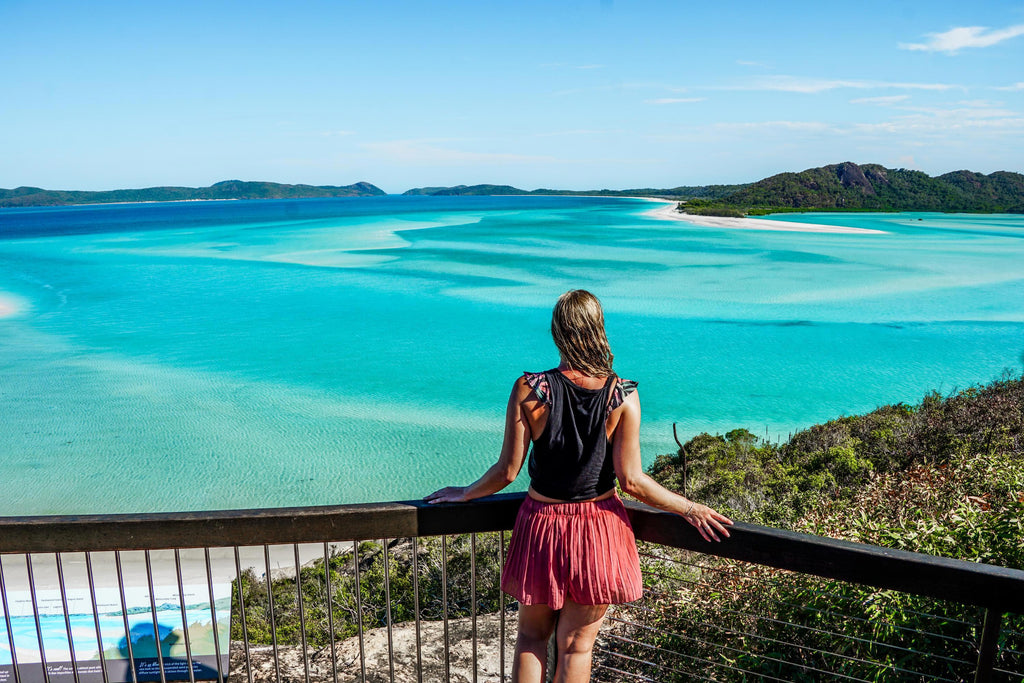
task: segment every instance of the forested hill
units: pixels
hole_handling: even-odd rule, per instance
[[[507,185],[480,184],[471,186],[461,185],[446,187],[431,187],[413,188],[403,193],[403,195],[430,196],[482,196],[505,195],[522,195],[529,194],[529,192]]]
[[[723,197],[746,187],[746,184],[728,185],[684,186],[663,189],[653,188],[642,188],[619,190],[602,189],[581,191],[546,189],[525,190],[507,185],[480,184],[471,186],[461,185],[449,187],[426,187],[409,189],[403,195],[433,196],[523,195],[595,196],[622,197],[650,197],[687,200],[695,198],[712,199]]]
[[[59,206],[63,205],[200,200],[310,198],[368,196],[385,195],[384,191],[369,183],[361,182],[345,186],[327,186],[295,185],[266,182],[248,182],[236,180],[229,180],[216,183],[208,187],[193,188],[187,187],[159,187],[105,191],[71,191],[49,190],[32,187],[20,187],[13,189],[0,189],[0,207]]]
[[[739,212],[757,214],[775,211],[850,210],[891,211],[997,212],[1024,213],[1024,175],[1000,170],[989,175],[963,170],[932,177],[922,172],[905,169],[889,169],[877,164],[858,165],[850,161],[795,173],[782,173],[759,181],[722,197],[710,200],[688,201],[683,209],[690,213],[722,213]]]

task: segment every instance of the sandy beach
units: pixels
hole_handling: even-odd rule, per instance
[[[863,228],[817,224],[811,224],[754,218],[740,218],[690,215],[676,211],[677,202],[671,200],[646,214],[661,219],[685,222],[693,225],[717,228],[796,232],[863,234],[887,234],[883,231]]]

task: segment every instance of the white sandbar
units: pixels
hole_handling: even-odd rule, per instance
[[[868,234],[886,234],[886,231],[856,227],[801,223],[786,221],[762,219],[745,217],[741,218],[693,215],[682,213],[676,210],[677,202],[673,201],[645,213],[647,215],[661,219],[679,221],[706,227],[733,229],[825,233]]]
[[[16,301],[5,297],[0,293],[0,318],[11,316],[19,312],[20,308]]]

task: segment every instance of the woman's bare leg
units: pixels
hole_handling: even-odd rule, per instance
[[[557,635],[558,661],[554,680],[558,683],[585,683],[590,680],[593,646],[609,605],[583,605],[567,600],[558,618]]]
[[[547,605],[520,605],[518,615],[518,634],[512,669],[512,683],[543,683],[545,676],[548,642],[554,629],[556,612]]]

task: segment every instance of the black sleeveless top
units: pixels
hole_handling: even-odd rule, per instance
[[[607,416],[636,388],[636,383],[611,376],[601,389],[587,389],[574,384],[556,369],[541,373],[525,373],[525,379],[540,399],[550,407],[547,423],[542,433],[534,440],[528,466],[532,488],[542,496],[567,501],[577,501],[593,498],[614,488],[615,480],[612,452],[606,434]]]

